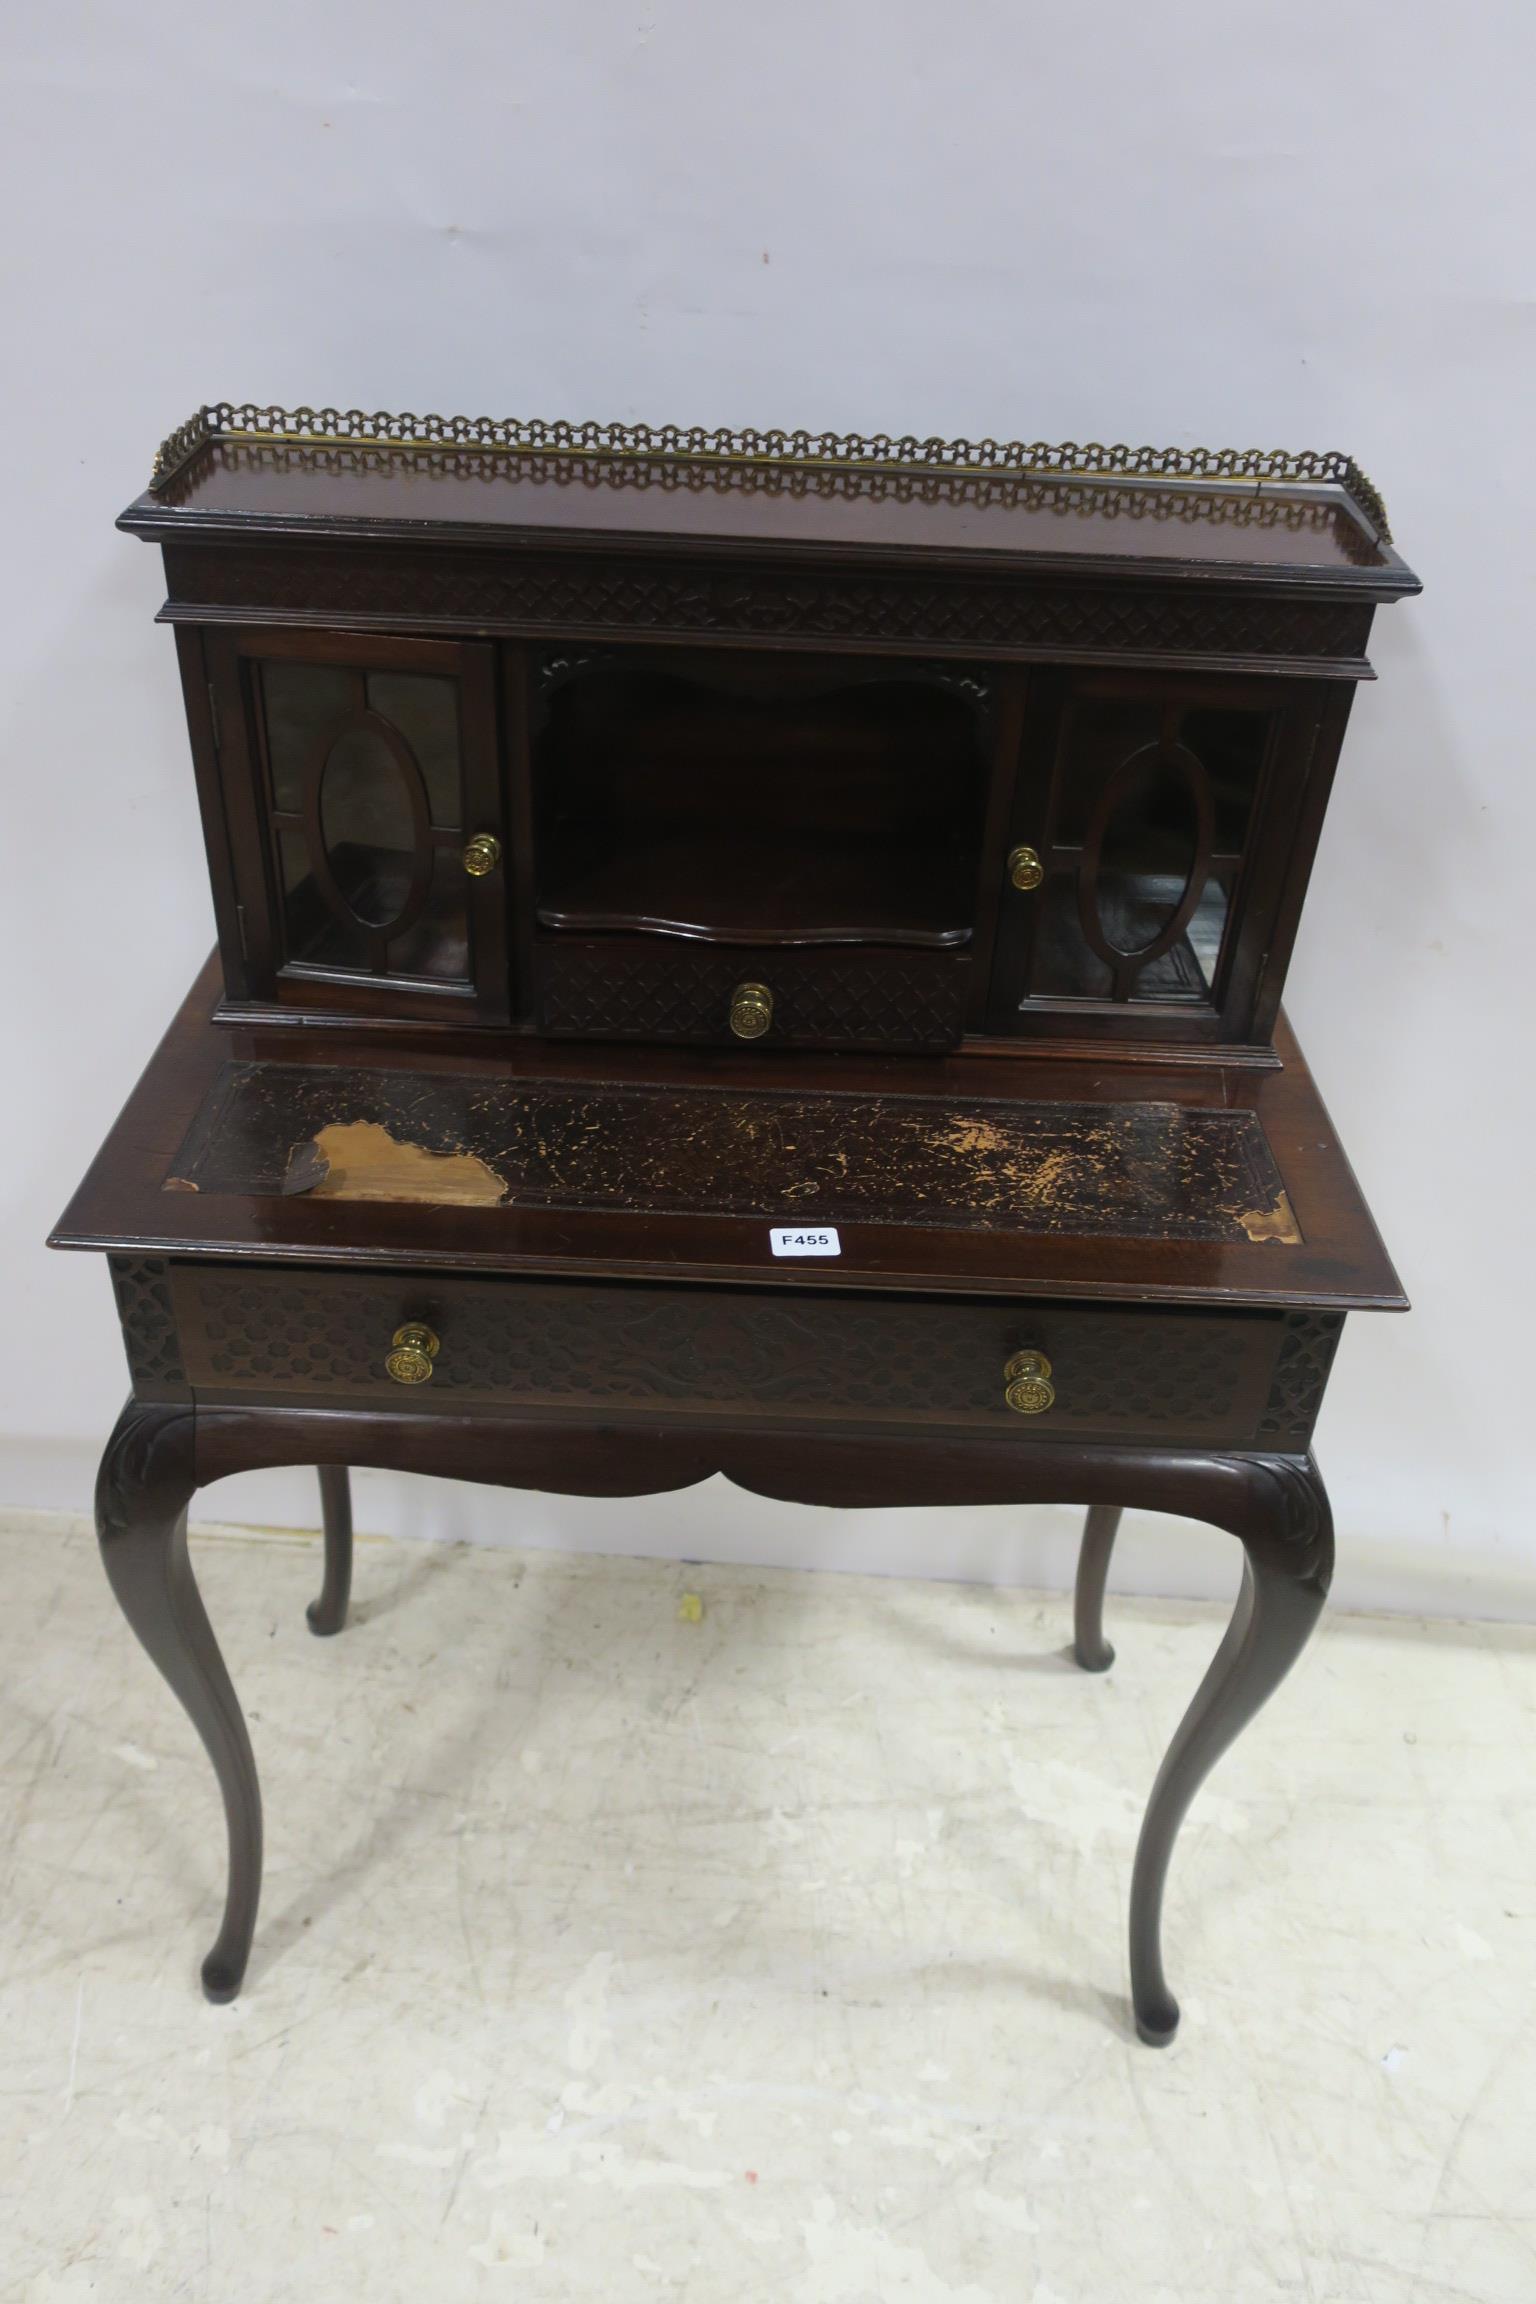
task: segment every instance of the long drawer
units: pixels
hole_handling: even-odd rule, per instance
[[[1199,1446],[1305,1447],[1341,1319],[1336,1315],[1137,1308],[1051,1301],[1025,1304],[821,1290],[742,1289],[488,1278],[183,1262],[170,1265],[164,1284],[183,1381],[201,1398],[360,1406],[414,1414],[485,1412],[566,1419],[898,1428]],[[403,1326],[428,1332],[407,1341],[403,1360],[393,1339]]]

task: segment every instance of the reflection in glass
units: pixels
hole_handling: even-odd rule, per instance
[[[273,660],[263,665],[261,673],[267,747],[275,808],[297,815],[303,810],[306,776],[329,735],[342,724],[354,707],[355,676],[343,668]]]
[[[1229,909],[1229,892],[1224,875],[1229,867],[1216,867],[1208,878],[1199,902],[1186,930],[1188,945],[1207,987],[1214,988],[1217,968],[1220,960]]]
[[[462,819],[456,682],[437,675],[371,671],[366,682],[368,706],[390,722],[402,734],[421,772],[427,790],[430,820],[436,828],[461,828]]]
[[[417,842],[406,769],[377,730],[364,724],[346,730],[327,755],[320,783],[320,820],[326,857],[338,887],[351,911],[365,924],[384,927],[396,921],[408,902],[415,870]]]
[[[459,850],[438,846],[434,852],[431,882],[420,918],[389,942],[388,967],[391,972],[412,977],[451,981],[467,979],[471,970],[468,913],[468,883]]]
[[[1086,897],[1090,915],[1104,941],[1118,954],[1137,955],[1160,939],[1179,908],[1198,860],[1199,820],[1188,755],[1163,745],[1137,751],[1106,784],[1100,805],[1109,807],[1099,843],[1097,869]]]

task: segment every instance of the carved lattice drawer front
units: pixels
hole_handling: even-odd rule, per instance
[[[890,1426],[1086,1439],[1275,1446],[1280,1402],[1287,1446],[1304,1447],[1329,1354],[1286,1352],[1293,1315],[962,1301],[821,1291],[740,1290],[187,1265],[176,1267],[174,1290],[186,1367],[200,1397],[262,1395],[295,1404],[338,1402],[428,1414],[486,1410],[510,1413]],[[426,1325],[440,1341],[428,1380],[402,1385],[385,1371],[395,1329],[411,1321]],[[1053,1399],[1038,1413],[1019,1413],[1005,1401],[1007,1363],[1023,1350],[1046,1356]]]
[[[538,959],[538,1025],[549,1036],[742,1045],[730,1023],[734,992],[743,983],[762,985],[771,994],[772,1016],[754,1045],[944,1049],[957,1044],[963,1031],[970,964],[968,954],[847,946],[812,949],[725,947],[682,939],[561,937],[543,944]]]

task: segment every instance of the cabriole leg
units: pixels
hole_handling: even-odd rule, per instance
[[[1246,1550],[1242,1587],[1229,1628],[1168,1750],[1150,1798],[1135,1858],[1130,1915],[1130,1961],[1136,2028],[1144,2043],[1164,2046],[1177,2030],[1180,2010],[1165,1981],[1160,1942],[1161,1911],[1170,1858],[1184,1815],[1211,1768],[1282,1681],[1300,1654],[1321,1613],[1334,1565],[1331,1515],[1317,1466],[1309,1459],[1254,1459],[1243,1526],[1233,1526]]]
[[[247,1963],[259,1900],[262,1860],[262,1817],[258,1782],[246,1727],[192,1574],[186,1543],[186,1509],[197,1483],[194,1459],[194,1412],[185,1406],[152,1406],[129,1402],[107,1445],[98,1477],[95,1514],[102,1557],[112,1589],[133,1631],[182,1704],[213,1762],[223,1799],[228,1836],[229,1872],[223,1923],[202,1968],[203,1989],[210,2001],[228,2001],[236,1995]]]
[[[324,1543],[324,1565],[322,1590],[306,1611],[307,1621],[313,1633],[326,1637],[340,1632],[347,1618],[353,1558],[352,1517],[349,1472],[345,1466],[323,1465],[318,1468]]]
[[[1074,1655],[1081,1668],[1094,1673],[1106,1671],[1114,1660],[1114,1649],[1103,1636],[1103,1610],[1107,1573],[1121,1518],[1121,1508],[1097,1504],[1088,1511],[1081,1544],[1074,1595]]]

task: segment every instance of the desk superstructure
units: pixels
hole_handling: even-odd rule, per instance
[[[161,545],[210,871],[219,944],[54,1236],[109,1255],[134,1390],[102,1463],[98,1522],[113,1589],[208,1745],[226,1801],[231,1889],[204,1989],[227,1999],[243,1978],[260,1890],[260,1801],[246,1731],[186,1561],[185,1507],[204,1482],[261,1463],[320,1465],[328,1558],[314,1629],[340,1630],[350,1582],[350,1463],[601,1495],[675,1488],[718,1471],[765,1494],[831,1504],[1076,1501],[1090,1506],[1076,1601],[1078,1660],[1103,1669],[1102,1591],[1120,1509],[1131,1503],[1203,1517],[1239,1537],[1247,1564],[1235,1621],[1156,1781],[1135,1866],[1131,1921],[1132,1994],[1143,2039],[1172,2037],[1158,1920],[1173,1836],[1202,1777],[1300,1653],[1327,1591],[1332,1534],[1309,1439],[1347,1311],[1402,1308],[1401,1290],[1282,1015],[1282,986],[1375,608],[1417,590],[1366,477],[1343,455],[1037,446],[454,420],[218,405],[172,434],[121,527]]]

